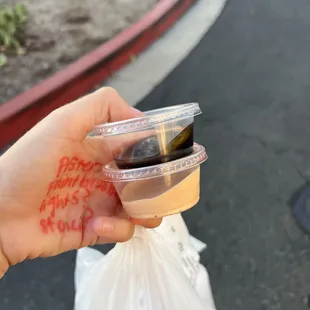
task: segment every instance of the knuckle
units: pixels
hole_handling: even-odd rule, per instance
[[[117,91],[112,87],[108,86],[107,87],[103,87],[102,90],[103,92],[111,96],[118,96],[118,95]]]

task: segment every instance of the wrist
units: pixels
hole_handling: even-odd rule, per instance
[[[0,156],[0,279],[2,278],[7,271],[10,265],[8,260],[5,254],[2,245],[3,243],[1,231],[2,222],[1,224],[2,213],[4,208],[4,198],[3,200],[5,190],[4,187],[3,166],[1,166],[2,160],[1,161],[2,158]]]
[[[8,269],[10,265],[9,266],[9,262],[4,253],[2,249],[1,242],[1,238],[0,241],[0,279],[4,276]]]

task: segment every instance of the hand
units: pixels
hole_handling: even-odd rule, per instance
[[[108,121],[117,121],[138,116],[142,113],[127,105],[112,88],[102,88],[94,93],[58,109],[45,118],[26,134],[0,158],[0,275],[5,272],[8,267],[29,258],[52,256],[70,250],[101,243],[127,241],[133,235],[135,223],[150,228],[160,225],[160,220],[137,221],[128,218],[123,209],[113,185],[100,179],[102,165],[111,161],[112,157],[102,138],[86,136],[94,126]]]

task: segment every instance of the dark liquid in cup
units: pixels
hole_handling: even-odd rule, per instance
[[[154,135],[147,138],[141,140],[130,146],[122,152],[115,157],[115,162],[118,168],[123,169],[129,169],[150,166],[159,164],[171,161],[188,155],[193,152],[193,123],[192,123],[181,131],[166,147],[165,153],[161,150],[158,142],[158,136]]]

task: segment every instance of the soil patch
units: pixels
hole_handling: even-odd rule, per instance
[[[47,0],[22,0],[29,12],[29,20],[25,28],[25,44],[27,48],[27,54],[22,56],[10,55],[8,64],[0,70],[0,103],[5,102],[68,65],[86,53],[97,47],[139,19],[156,4],[158,0]],[[11,5],[13,0],[0,0],[0,4]]]

